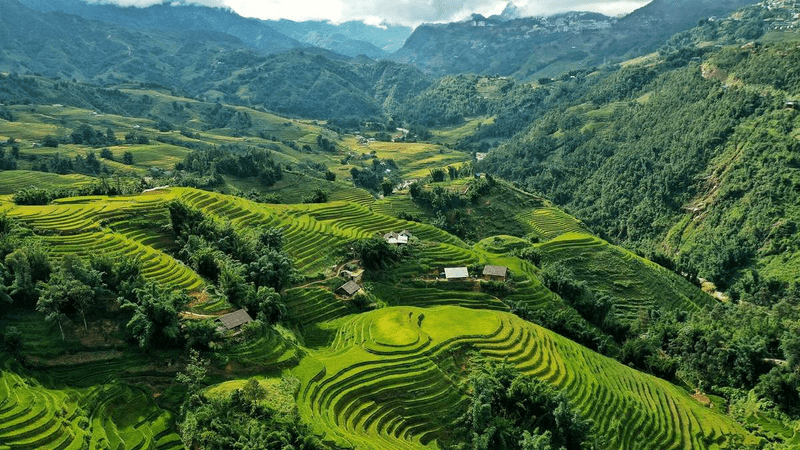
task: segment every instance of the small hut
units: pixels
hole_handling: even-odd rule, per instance
[[[224,331],[230,331],[238,329],[248,323],[252,322],[252,319],[245,309],[241,309],[222,316],[217,319],[221,326],[219,327]]]
[[[357,293],[361,288],[356,282],[351,280],[346,283],[337,289],[337,293],[338,292],[348,297],[351,297]]]
[[[505,281],[507,277],[508,273],[508,267],[488,265],[484,267],[483,274],[484,279],[488,280],[499,281]]]

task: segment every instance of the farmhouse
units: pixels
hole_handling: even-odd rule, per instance
[[[508,273],[508,267],[488,265],[484,267],[483,273],[483,277],[488,280],[501,281],[505,281],[507,277]]]
[[[356,282],[351,280],[346,283],[337,289],[337,292],[341,293],[346,296],[351,297],[361,289],[361,288]]]
[[[408,230],[404,230],[399,233],[391,232],[383,235],[384,240],[388,243],[394,245],[408,244],[409,240],[412,236]]]
[[[445,277],[448,281],[459,280],[465,280],[469,278],[468,268],[464,267],[460,267],[456,268],[444,268],[445,273]]]
[[[222,316],[217,319],[221,326],[220,328],[224,331],[229,331],[234,330],[248,323],[252,322],[252,319],[249,315],[246,310],[242,309]]]

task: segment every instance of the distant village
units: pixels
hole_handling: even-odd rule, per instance
[[[765,21],[769,29],[777,31],[787,31],[800,29],[800,1],[794,0],[769,0],[758,4],[772,13]]]
[[[610,29],[616,23],[617,19],[612,18],[593,13],[569,13],[571,14],[552,17],[538,17],[521,20],[515,20],[511,23],[507,20],[501,19],[498,15],[488,18],[476,13],[468,23],[471,27],[494,27],[502,24],[505,29],[521,33],[526,39],[536,35],[559,33],[579,33],[585,31]]]

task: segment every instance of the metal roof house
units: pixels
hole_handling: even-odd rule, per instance
[[[404,230],[399,233],[392,232],[384,234],[383,237],[386,242],[393,245],[408,244],[411,234],[408,230]]]
[[[362,289],[356,282],[351,280],[346,283],[337,289],[337,292],[341,292],[348,296],[352,296],[360,290]]]
[[[221,316],[217,319],[225,330],[233,330],[253,321],[245,309],[240,309],[240,310]]]
[[[505,280],[508,274],[508,267],[488,265],[484,267],[483,276],[489,279],[500,279]]]
[[[446,280],[461,280],[470,278],[469,277],[468,267],[459,267],[455,268],[444,268],[445,275]]]

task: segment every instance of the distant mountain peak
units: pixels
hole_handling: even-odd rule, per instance
[[[523,11],[519,7],[513,3],[514,2],[510,0],[500,15],[500,20],[511,20],[518,19],[524,17]]]

